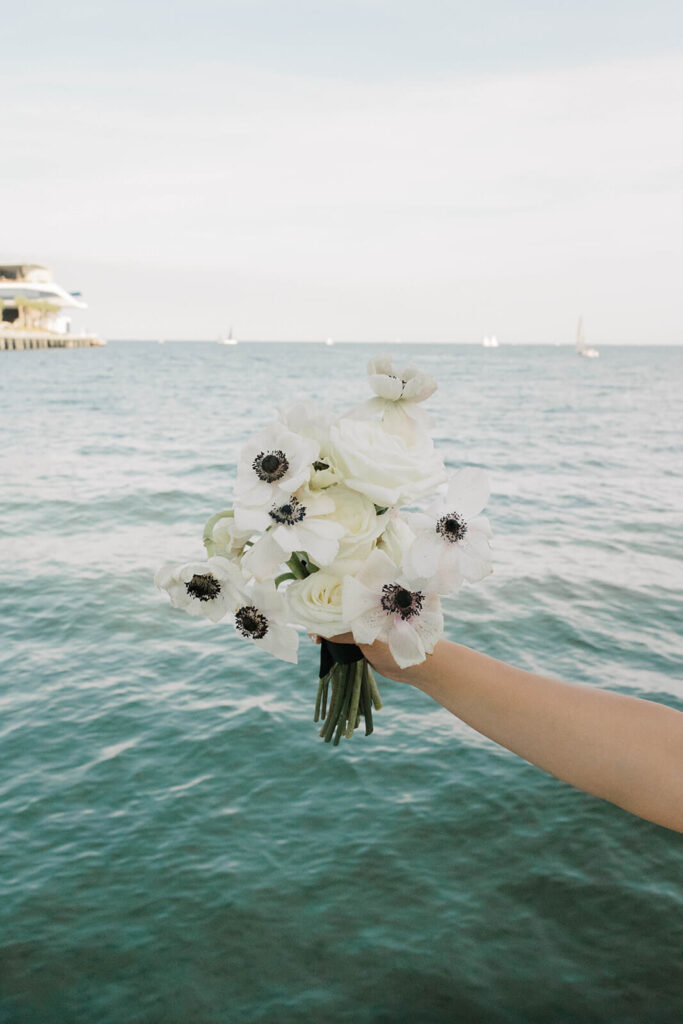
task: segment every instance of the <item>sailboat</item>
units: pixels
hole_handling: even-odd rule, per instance
[[[596,348],[589,347],[586,343],[582,317],[580,317],[578,323],[575,350],[577,355],[589,358],[599,358],[599,352]]]
[[[229,345],[235,345],[238,343],[236,338],[233,337],[233,330],[231,325],[227,336],[220,337],[218,340],[218,344]]]
[[[326,340],[325,345],[329,347],[333,346],[334,345],[334,341],[332,337],[328,337]]]
[[[496,336],[485,336],[482,341],[482,347],[489,348],[495,348],[499,347],[499,343]]]

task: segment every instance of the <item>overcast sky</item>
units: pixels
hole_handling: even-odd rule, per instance
[[[45,262],[68,290],[81,289],[90,308],[81,323],[111,338],[213,338],[231,325],[240,338],[477,341],[488,332],[510,342],[573,342],[578,314],[583,313],[590,343],[682,343],[683,232],[683,5],[677,2],[553,2],[397,0],[196,0],[192,3],[70,0],[57,4],[40,0],[3,11],[0,68],[0,259]]]

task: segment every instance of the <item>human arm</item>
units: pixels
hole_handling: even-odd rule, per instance
[[[665,827],[683,832],[683,713],[661,704],[584,685],[565,683],[514,667],[453,642],[441,640],[423,663],[400,670],[383,642],[360,647],[377,672],[420,689],[474,729],[561,780]],[[350,634],[334,640],[352,642]]]

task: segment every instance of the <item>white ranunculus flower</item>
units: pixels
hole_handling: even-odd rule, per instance
[[[397,566],[402,565],[404,559],[415,538],[414,533],[403,514],[399,513],[398,510],[391,510],[385,514],[386,526],[376,546],[388,555]]]
[[[285,661],[296,663],[299,638],[295,629],[287,624],[286,604],[283,594],[278,593],[272,581],[253,584],[244,590],[240,603],[234,613],[234,622],[236,630],[240,636],[251,641],[258,647]]]
[[[342,593],[342,614],[352,631],[357,643],[370,644],[378,639],[387,643],[396,662],[402,668],[424,661],[426,654],[431,653],[443,632],[443,618],[438,595],[427,592],[420,582],[404,574],[383,551],[376,549],[371,554],[361,570],[353,577],[345,576]]]
[[[329,565],[337,555],[344,528],[341,524],[327,518],[328,514],[334,511],[334,504],[325,492],[312,492],[302,487],[296,494],[280,498],[270,509],[254,508],[236,508],[235,517],[240,528],[263,531],[263,535],[246,553],[242,562],[245,569],[255,576],[257,580],[263,580],[274,574],[280,565],[290,557],[293,552],[306,552],[317,567]]]
[[[415,533],[415,540],[405,558],[406,571],[429,582],[439,594],[447,594],[457,590],[463,581],[476,582],[492,572],[490,549],[491,530],[487,518],[479,514],[487,503],[490,491],[487,474],[481,469],[466,467],[457,472],[450,481],[446,495],[438,500],[424,513],[413,514],[409,517]]]
[[[281,497],[286,497],[308,482],[312,464],[318,459],[319,443],[314,439],[297,435],[280,422],[274,422],[246,443],[242,450],[238,464],[235,492],[236,505],[261,506],[274,503]]]
[[[308,486],[312,490],[325,489],[341,481],[341,476],[334,464],[329,449],[330,428],[333,421],[331,414],[321,410],[311,402],[298,402],[280,411],[280,418],[287,428],[299,435],[317,441],[320,447],[318,458],[313,462]]]
[[[385,431],[379,423],[369,421],[343,418],[331,427],[330,443],[332,456],[343,477],[346,486],[365,495],[378,505],[386,507],[409,504],[435,491],[445,479],[445,470],[442,459],[427,436],[414,444],[407,443],[403,438]]]
[[[285,590],[290,619],[304,627],[308,632],[320,634],[324,636],[333,636],[347,631],[348,627],[345,623],[342,612],[342,578],[323,569],[313,573],[305,579],[290,583]]]
[[[372,390],[378,397],[387,401],[396,402],[400,401],[417,403],[423,401],[434,393],[438,386],[436,381],[431,375],[420,372],[417,367],[411,364],[401,369],[394,369],[392,356],[379,356],[369,361],[367,366],[369,383]]]
[[[215,554],[230,558],[239,558],[243,554],[247,541],[252,537],[252,531],[238,531],[233,515],[226,515],[217,520],[211,529],[210,540],[213,545]]]
[[[300,401],[278,410],[280,420],[288,430],[300,436],[316,441],[321,448],[325,445],[329,438],[329,432],[332,421],[332,415],[318,405],[311,402]]]
[[[245,579],[238,566],[224,557],[214,556],[203,562],[191,562],[178,565],[167,565],[160,568],[155,575],[154,581],[158,588],[166,590],[173,606],[181,609],[193,616],[204,616],[216,623],[235,608],[240,599],[240,591]]]
[[[338,484],[327,489],[324,494],[334,502],[334,509],[325,518],[341,524],[345,532],[339,543],[338,559],[364,559],[374,547],[377,538],[383,530],[385,521],[383,516],[378,516],[374,503],[358,491],[352,490],[342,484]]]
[[[376,397],[365,402],[347,414],[350,418],[373,419],[378,418],[386,432],[400,436],[409,444],[427,436],[426,430],[431,420],[418,404],[430,396],[437,388],[437,383],[431,375],[421,373],[413,364],[401,369],[394,369],[392,357],[382,356],[368,361],[368,381]]]

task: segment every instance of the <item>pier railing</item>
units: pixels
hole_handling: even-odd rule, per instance
[[[48,334],[44,332],[34,332],[0,331],[0,351],[35,349],[103,347],[107,343],[96,335],[68,335]]]

